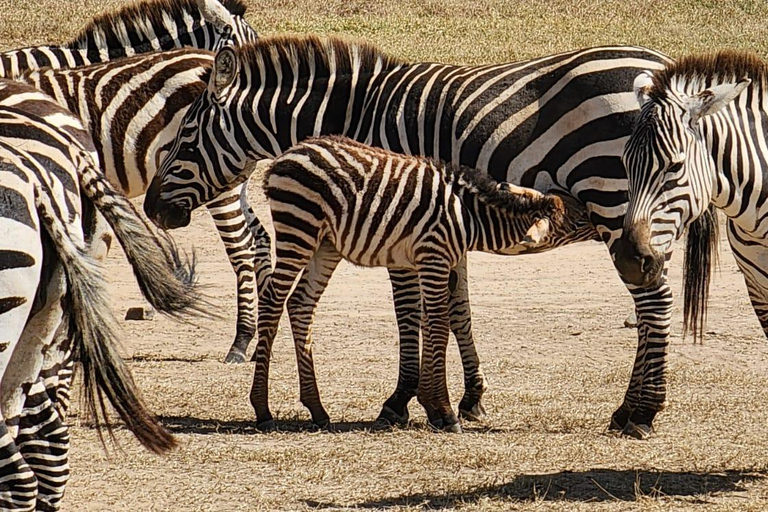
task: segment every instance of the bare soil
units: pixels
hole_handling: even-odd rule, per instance
[[[255,430],[248,398],[252,365],[227,366],[220,362],[234,335],[234,279],[207,214],[198,212],[190,227],[175,233],[182,246],[197,248],[203,285],[224,318],[186,326],[160,317],[150,321],[125,321],[125,353],[150,406],[177,435],[181,448],[163,458],[148,454],[124,431],[118,431],[121,449],[105,455],[91,427],[73,427],[72,473],[65,502],[69,510],[408,510],[441,509],[484,510],[651,510],[655,509],[758,510],[768,509],[765,453],[768,347],[747,299],[744,284],[724,241],[721,270],[714,283],[706,339],[702,346],[680,338],[680,312],[676,309],[670,351],[670,406],[657,420],[658,434],[643,443],[606,433],[608,418],[623,396],[636,346],[636,331],[622,326],[633,304],[612,266],[605,247],[597,243],[580,244],[536,256],[510,257],[471,254],[470,281],[477,344],[491,387],[485,399],[488,415],[482,423],[467,424],[465,435],[435,434],[426,428],[424,415],[416,403],[411,404],[412,426],[384,434],[367,430],[395,384],[397,363],[396,329],[386,271],[341,264],[319,307],[314,333],[317,368],[322,397],[335,425],[335,432],[313,432],[300,402],[290,330],[284,321],[275,345],[270,398],[282,431],[265,435]],[[131,274],[118,251],[108,259],[116,312],[142,303]],[[451,349],[450,390],[457,402],[463,390],[457,350]],[[270,219],[254,182],[250,193],[262,219]],[[679,254],[672,265],[673,289],[680,290]]]

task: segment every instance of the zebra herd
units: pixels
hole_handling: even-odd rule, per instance
[[[160,229],[186,227],[195,208],[205,205],[211,213],[237,278],[237,331],[225,362],[243,362],[250,340],[258,333],[251,400],[260,429],[275,427],[267,399],[271,346],[286,301],[297,355],[301,400],[318,426],[330,424],[315,378],[310,331],[317,303],[340,259],[389,269],[400,338],[400,368],[395,392],[384,402],[376,425],[406,424],[410,399],[417,397],[434,428],[461,431],[445,385],[445,354],[450,331],[459,345],[466,385],[458,416],[470,420],[482,417],[486,382],[474,344],[467,280],[466,251],[477,250],[509,255],[540,252],[583,240],[603,240],[634,301],[638,320],[638,350],[625,398],[611,417],[610,428],[645,439],[666,402],[666,360],[673,298],[666,280],[672,242],[687,232],[684,297],[685,327],[701,336],[718,237],[715,207],[726,213],[728,238],[764,331],[768,334],[767,170],[765,89],[768,65],[751,54],[733,51],[673,60],[656,51],[627,45],[590,48],[513,63],[472,66],[407,62],[366,43],[308,36],[258,38],[239,0],[146,0],[95,19],[69,44],[14,49],[0,54],[0,256],[0,508],[57,510],[69,475],[67,413],[73,364],[82,366],[86,403],[94,418],[105,416],[103,394],[143,445],[159,454],[173,447],[175,440],[147,410],[114,344],[120,336],[109,306],[101,263],[115,239],[125,251],[144,296],[158,311],[185,319],[206,313],[206,300],[197,289],[194,261],[182,255],[167,234],[154,232],[126,198],[145,195],[144,211]],[[263,182],[274,224],[275,265],[273,270],[270,235],[250,208],[246,192],[249,175],[259,160],[273,160]]]

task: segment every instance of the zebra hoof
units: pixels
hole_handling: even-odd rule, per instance
[[[270,419],[259,423],[257,422],[256,428],[262,432],[272,432],[277,430],[276,424],[275,424],[274,420]]]
[[[407,408],[402,415],[397,413],[389,407],[385,405],[374,423],[374,427],[378,427],[379,430],[390,428],[396,426],[404,426],[408,424],[409,418],[409,414]]]
[[[240,350],[235,348],[231,348],[224,361],[225,364],[240,364],[245,363],[246,360],[244,352]]]
[[[648,425],[637,425],[629,421],[622,431],[622,435],[625,436],[640,440],[644,440],[649,438],[653,432],[653,428]]]
[[[445,425],[442,430],[445,432],[452,433],[460,434],[464,432],[459,421],[455,423]]]
[[[615,431],[622,432],[628,424],[632,411],[631,409],[624,405],[622,405],[612,414],[610,423],[608,429],[610,431]]]
[[[468,421],[481,421],[484,416],[486,416],[486,411],[482,403],[478,401],[474,406],[469,409],[465,409],[459,408],[459,417]]]

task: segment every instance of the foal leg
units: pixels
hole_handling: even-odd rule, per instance
[[[419,277],[422,296],[425,323],[428,327],[424,345],[424,356],[421,367],[426,368],[422,374],[427,380],[420,380],[418,394],[419,401],[427,410],[432,426],[452,432],[462,432],[458,418],[451,407],[447,385],[446,368],[446,355],[450,326],[448,310],[450,266],[440,258],[427,257],[419,261]],[[433,416],[428,413],[433,412]]]
[[[472,332],[471,313],[467,275],[467,261],[466,257],[451,271],[455,278],[455,286],[450,286],[449,311],[451,330],[456,338],[461,357],[464,375],[464,394],[459,404],[459,416],[471,421],[480,420],[486,413],[481,401],[482,397],[488,386],[485,376],[480,367],[480,360],[476,350]]]
[[[393,291],[394,305],[399,334],[399,355],[398,378],[396,390],[385,402],[374,425],[380,428],[395,425],[406,425],[409,418],[408,403],[416,395],[419,382],[420,363],[419,358],[419,339],[422,311],[418,275],[415,271],[401,269],[390,269],[389,273]]]
[[[300,387],[300,401],[310,412],[314,424],[323,429],[330,425],[329,416],[323,407],[320,398],[315,374],[312,350],[312,340],[311,329],[316,308],[319,301],[333,273],[342,257],[334,247],[327,242],[323,242],[308,264],[301,277],[296,287],[289,297],[287,305],[294,341],[298,368]]]
[[[315,248],[299,247],[290,238],[282,239],[279,230],[276,237],[276,266],[272,274],[266,279],[264,288],[259,295],[258,344],[251,360],[255,362],[254,376],[250,394],[250,400],[257,418],[257,427],[263,430],[274,429],[274,422],[268,404],[268,384],[271,350],[286,300],[296,278],[308,264],[314,254]]]

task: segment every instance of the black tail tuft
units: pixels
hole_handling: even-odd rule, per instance
[[[695,342],[703,339],[704,329],[706,321],[710,284],[714,269],[718,263],[719,226],[715,206],[711,206],[688,227],[684,265],[683,287],[684,291],[684,312],[683,337],[691,330]]]

